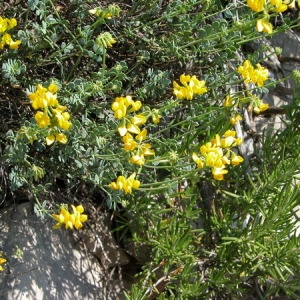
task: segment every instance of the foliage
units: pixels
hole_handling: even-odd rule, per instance
[[[261,48],[251,53],[243,53],[241,48],[250,42],[298,27],[300,17],[293,14],[299,5],[292,1],[242,1],[227,2],[214,0],[160,1],[116,1],[112,4],[94,1],[69,0],[64,3],[51,0],[22,1],[22,8],[11,0],[2,13],[2,18],[17,18],[18,24],[9,30],[17,45],[8,43],[0,53],[2,71],[1,106],[6,121],[1,130],[1,177],[2,203],[9,203],[10,195],[24,192],[32,196],[38,216],[51,215],[58,204],[61,213],[53,215],[58,227],[81,228],[88,217],[83,213],[86,200],[82,197],[81,204],[73,202],[80,186],[85,185],[91,198],[101,195],[102,201],[93,203],[113,210],[124,242],[133,240],[137,254],[146,245],[150,254],[139,275],[139,282],[126,292],[127,299],[212,299],[241,298],[250,293],[261,298],[282,293],[296,298],[299,287],[299,236],[295,229],[297,222],[294,215],[299,203],[299,97],[296,92],[292,104],[284,107],[286,125],[284,130],[262,136],[260,149],[251,160],[241,146],[243,137],[237,129],[245,125],[241,120],[246,112],[258,114],[267,110],[269,106],[261,100],[262,94],[278,84],[264,64],[272,49]],[[73,209],[73,214],[60,204],[59,197],[49,197],[59,190],[65,192]],[[294,71],[293,75],[297,82],[299,74]]]

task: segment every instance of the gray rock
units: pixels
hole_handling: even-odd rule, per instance
[[[110,279],[105,270],[98,261],[88,250],[84,251],[75,240],[73,232],[63,229],[55,230],[51,228],[55,222],[48,218],[42,220],[34,214],[30,203],[24,203],[15,207],[1,212],[0,229],[1,234],[0,239],[0,248],[3,252],[3,256],[9,260],[4,265],[5,270],[0,273],[0,299],[11,300],[38,299],[117,299],[121,289],[116,282]],[[16,255],[16,248],[19,248],[19,255]]]

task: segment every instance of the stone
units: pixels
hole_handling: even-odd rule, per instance
[[[115,281],[101,265],[97,259],[86,249],[82,249],[76,241],[74,237],[74,232],[63,228],[54,230],[52,227],[56,222],[50,218],[41,219],[34,214],[31,203],[27,202],[9,208],[5,211],[1,211],[0,229],[1,234],[0,239],[0,249],[7,261],[4,265],[4,271],[0,273],[0,299],[7,300],[42,299],[120,299],[122,287],[120,286],[119,281]]]
[[[126,265],[130,263],[130,259],[126,252],[121,249],[117,244],[113,236],[111,231],[106,224],[109,223],[107,219],[100,215],[93,223],[89,228],[85,227],[82,241],[87,247],[91,253],[100,260],[102,264],[105,268],[109,268]]]

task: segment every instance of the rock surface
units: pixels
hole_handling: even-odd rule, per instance
[[[4,266],[4,271],[0,273],[0,299],[7,300],[40,299],[118,299],[121,289],[119,282],[109,278],[107,271],[91,253],[87,250],[82,249],[75,240],[73,232],[62,229],[56,230],[52,229],[53,222],[50,218],[42,219],[37,217],[34,213],[30,203],[24,203],[1,212],[0,229],[1,234],[0,239],[0,248],[3,252],[3,257],[7,258],[7,262]]]

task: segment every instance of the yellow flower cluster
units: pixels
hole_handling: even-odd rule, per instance
[[[124,144],[124,150],[131,153],[130,162],[139,165],[145,165],[145,156],[155,155],[155,151],[151,149],[151,145],[142,142],[147,138],[147,130],[145,129],[141,130],[140,126],[146,123],[147,119],[146,115],[140,114],[136,114],[132,116],[129,116],[130,113],[135,112],[141,108],[142,104],[140,100],[133,101],[131,96],[124,97],[116,97],[112,105],[112,109],[114,112],[114,117],[118,119],[122,119],[118,129],[120,135]],[[160,116],[156,110],[152,115],[152,120],[159,123]]]
[[[69,120],[71,115],[66,111],[67,107],[59,104],[57,97],[58,86],[52,83],[46,88],[39,84],[38,84],[35,92],[29,94],[29,98],[30,98],[33,109],[38,111],[35,115],[35,119],[37,123],[40,128],[51,127],[50,134],[46,138],[47,145],[50,145],[56,140],[61,143],[65,144],[67,142],[67,138],[65,134],[61,133],[56,129],[57,127],[63,130],[68,130],[72,124]]]
[[[252,108],[254,112],[257,113],[257,114],[266,110],[269,108],[269,104],[263,102],[261,99],[254,95],[250,93],[248,93],[248,98],[250,98],[250,103],[248,107],[248,110],[252,110]]]
[[[227,95],[223,103],[223,106],[230,109],[232,111],[230,119],[229,118],[230,124],[235,125],[240,121],[243,119],[241,115],[237,113],[237,106],[239,105],[237,101],[234,101],[232,97],[229,95]]]
[[[141,143],[146,139],[147,135],[147,130],[143,129],[139,134],[134,137],[129,133],[126,133],[126,134],[122,139],[124,146],[125,151],[134,151],[129,161],[130,162],[141,166],[145,164],[145,157],[148,156],[155,155],[155,151],[151,149],[151,144],[147,143]]]
[[[272,24],[268,21],[268,18],[261,18],[263,19],[258,19],[256,24],[256,28],[258,32],[264,32],[269,34],[273,32],[273,28]]]
[[[242,98],[238,100],[233,101],[232,97],[229,95],[227,95],[223,103],[223,106],[228,108],[232,110],[231,116],[229,122],[233,125],[237,124],[239,121],[243,119],[242,116],[237,113],[237,107],[241,106],[241,104],[248,104],[248,111],[252,110],[257,114],[268,109],[269,108],[269,104],[265,103],[259,98],[251,93],[247,92],[247,97]]]
[[[116,182],[111,182],[109,185],[110,188],[114,190],[123,190],[126,194],[131,193],[133,189],[138,189],[140,185],[140,181],[135,179],[136,174],[134,171],[127,179],[123,176],[118,176]]]
[[[99,46],[100,48],[104,48],[113,47],[111,46],[117,42],[112,36],[111,33],[107,32],[104,32],[97,36],[97,37],[95,41],[95,44]]]
[[[243,158],[230,149],[241,144],[243,139],[239,138],[236,138],[236,132],[232,130],[227,130],[222,138],[217,134],[214,139],[204,145],[201,146],[200,149],[201,156],[199,156],[195,153],[192,154],[192,158],[197,165],[197,169],[198,168],[210,167],[212,173],[215,180],[224,180],[224,174],[228,173],[226,166],[231,164],[236,166],[243,162]]]
[[[131,96],[128,96],[124,97],[116,97],[111,107],[114,112],[114,117],[118,119],[121,119],[125,117],[128,113],[135,112],[141,108],[143,106],[142,105],[141,101],[137,100],[138,101],[134,101]]]
[[[242,116],[239,114],[234,112],[230,118],[230,124],[235,125],[239,123],[239,121],[243,120]]]
[[[273,12],[280,13],[285,11],[289,8],[295,8],[295,0],[290,1],[278,0],[247,0],[247,4],[253,11],[258,12],[263,12],[265,15],[261,18],[257,20],[256,27],[257,31],[261,32],[265,32],[269,34],[273,32],[273,27],[269,20],[270,19],[269,12]]]
[[[237,69],[238,73],[245,79],[244,83],[251,83],[255,84],[259,87],[263,86],[265,81],[268,79],[269,75],[269,71],[265,68],[263,67],[259,64],[257,64],[255,69],[249,60],[245,60],[242,66],[239,66]]]
[[[9,46],[10,49],[18,49],[20,44],[21,44],[21,41],[19,40],[14,41],[9,33],[6,32],[13,28],[17,25],[17,20],[14,18],[9,19],[7,18],[2,18],[0,15],[0,49],[4,49],[5,45]]]
[[[173,81],[173,94],[179,99],[183,99],[192,100],[195,94],[196,95],[201,95],[207,92],[207,88],[205,86],[205,80],[199,81],[194,74],[193,76],[182,74],[180,77],[180,83],[183,85],[179,85],[177,82]]]
[[[0,271],[3,271],[2,263],[3,265],[7,260],[4,258],[0,257]],[[1,254],[2,256],[2,253]]]
[[[285,11],[289,8],[295,8],[295,0],[290,1],[274,0],[247,0],[247,4],[253,11],[257,12],[266,11],[266,12],[271,11],[279,13]]]
[[[119,6],[114,4],[110,4],[107,8],[95,7],[97,8],[91,9],[90,8],[89,13],[101,18],[106,19],[110,19],[115,16],[118,18],[121,10]]]
[[[53,214],[54,219],[58,222],[58,223],[53,226],[54,229],[58,229],[64,224],[66,229],[75,229],[73,228],[79,229],[83,227],[83,223],[87,221],[89,217],[85,214],[83,214],[84,210],[83,206],[81,205],[76,206],[72,205],[71,204],[72,210],[74,212],[70,213],[65,207],[62,207],[59,214]]]

